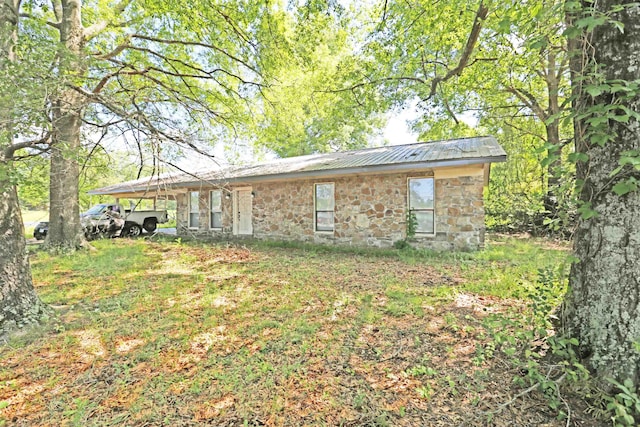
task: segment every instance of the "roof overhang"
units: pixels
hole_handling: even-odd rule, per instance
[[[436,162],[422,162],[375,166],[369,166],[335,169],[291,172],[286,173],[226,178],[222,177],[213,179],[187,181],[173,184],[166,184],[172,188],[180,188],[198,186],[205,182],[215,185],[220,185],[246,183],[254,183],[272,181],[278,181],[302,179],[310,179],[358,175],[385,174],[399,173],[449,167],[455,167],[486,164],[496,162],[502,162],[506,161],[506,156],[474,158],[452,160],[447,160]]]
[[[111,195],[115,197],[122,198],[173,199],[177,195],[185,192],[187,188],[192,188],[206,185],[224,187],[228,185],[248,184],[255,183],[292,180],[311,179],[360,175],[403,173],[415,171],[422,171],[443,168],[482,165],[486,168],[489,164],[497,162],[506,162],[506,154],[497,156],[472,157],[460,159],[452,159],[439,161],[398,163],[385,165],[374,165],[333,169],[325,169],[303,170],[269,174],[225,177],[223,173],[219,176],[208,174],[199,178],[193,175],[187,180],[182,176],[182,181],[171,182],[171,178],[155,178],[155,182],[146,182],[135,185],[128,184],[118,188],[108,188],[92,190],[87,193],[91,195]],[[488,170],[485,168],[486,178],[488,180]]]
[[[90,195],[112,195],[119,198],[130,199],[174,199],[176,195],[182,192],[172,189],[160,189],[156,187],[155,188],[147,185],[143,188],[132,188],[108,190],[102,191],[99,189],[95,190],[91,190],[87,192]]]

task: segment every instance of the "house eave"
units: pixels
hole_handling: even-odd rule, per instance
[[[382,165],[320,170],[292,172],[273,174],[238,177],[211,179],[205,181],[213,185],[241,184],[248,184],[269,181],[279,181],[301,179],[312,179],[381,173],[388,174],[405,172],[418,170],[466,166],[506,161],[506,156],[472,158],[452,160],[446,160],[434,162],[416,162],[388,165]],[[180,188],[198,186],[202,184],[203,180],[195,180],[193,181],[170,184],[171,188]]]
[[[387,165],[376,165],[346,168],[288,172],[250,176],[230,177],[211,178],[173,183],[165,182],[155,185],[147,183],[138,187],[129,187],[125,189],[117,189],[104,191],[96,190],[88,191],[89,195],[108,195],[119,196],[136,194],[147,198],[160,196],[175,195],[181,192],[179,189],[191,188],[201,186],[205,183],[212,186],[220,186],[257,183],[269,181],[280,181],[302,179],[320,179],[356,175],[385,174],[398,173],[421,170],[451,167],[458,167],[487,164],[506,161],[506,154],[500,156],[482,157],[425,162],[411,162]]]

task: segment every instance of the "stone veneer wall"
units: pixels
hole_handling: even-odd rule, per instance
[[[200,191],[200,212],[199,225],[198,229],[189,229],[188,224],[189,211],[188,202],[188,193],[180,194],[176,196],[177,207],[176,220],[177,235],[187,236],[191,235],[198,236],[205,236],[209,235],[214,237],[225,236],[229,237],[232,236],[232,199],[225,196],[230,193],[225,189],[222,189],[222,218],[223,230],[214,230],[210,229],[210,212],[209,210],[210,202],[209,198],[212,187],[196,188],[188,189],[188,191]]]
[[[453,249],[466,250],[475,250],[483,247],[485,234],[484,213],[484,178],[481,174],[474,176],[464,176],[453,178],[436,179],[435,197],[436,209],[436,235],[433,240],[423,239],[418,243],[418,247],[426,247],[438,250],[449,250]]]
[[[431,173],[413,174],[374,175],[253,184],[253,237],[260,239],[287,240],[362,246],[391,247],[393,243],[406,237],[407,181],[408,177],[429,177]],[[435,235],[417,235],[410,241],[413,246],[438,250],[473,250],[484,246],[484,236],[483,175],[475,175],[449,178],[435,178]],[[186,230],[188,214],[185,195],[178,197],[178,234],[190,233],[228,238],[232,238],[232,201],[223,197],[223,231],[209,231],[208,191],[201,191],[200,226],[198,230]],[[334,182],[335,192],[335,232],[314,232],[314,207],[313,203],[314,183]]]

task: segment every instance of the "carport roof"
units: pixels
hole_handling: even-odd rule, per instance
[[[161,193],[168,195],[175,194],[178,189],[206,184],[221,186],[232,183],[248,183],[270,180],[279,180],[322,177],[365,173],[405,171],[420,169],[431,169],[439,167],[471,165],[506,161],[506,153],[493,136],[465,138],[380,147],[341,152],[318,154],[278,159],[252,165],[230,167],[198,173],[187,173],[169,174],[135,180],[91,190],[88,194],[101,195],[113,195],[117,197],[153,197]]]

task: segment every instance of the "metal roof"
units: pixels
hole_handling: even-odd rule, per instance
[[[138,193],[143,192],[153,195],[159,190],[167,191],[207,183],[214,185],[223,185],[227,183],[253,182],[270,180],[318,177],[322,176],[410,170],[506,161],[506,153],[493,136],[483,136],[439,141],[387,146],[349,151],[310,155],[278,159],[253,165],[230,167],[199,173],[183,173],[149,177],[92,190],[88,194],[109,194]]]

